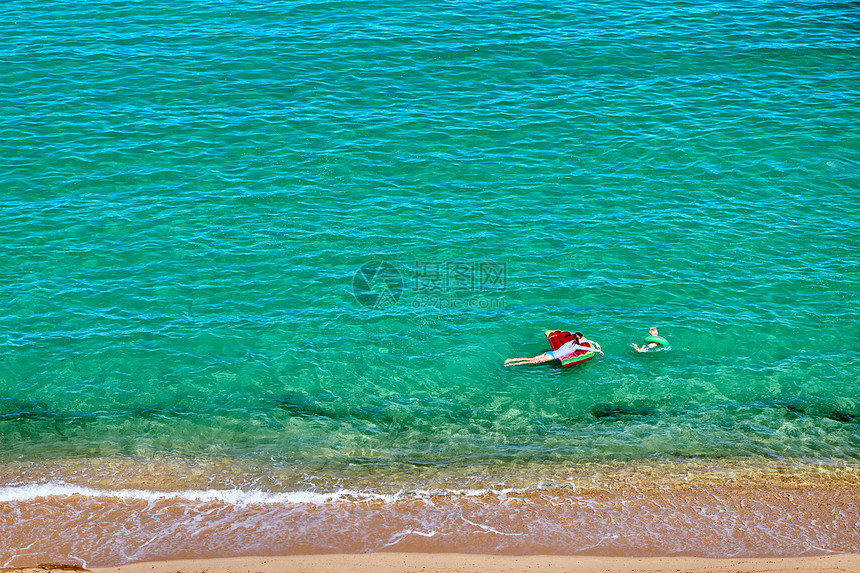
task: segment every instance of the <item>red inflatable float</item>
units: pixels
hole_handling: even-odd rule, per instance
[[[557,359],[561,362],[562,367],[568,367],[593,359],[597,353],[589,350],[578,349],[570,354]],[[568,331],[554,330],[549,330],[544,332],[553,351],[556,350],[573,339],[573,333]],[[591,348],[594,348],[590,342],[586,342],[581,345]]]

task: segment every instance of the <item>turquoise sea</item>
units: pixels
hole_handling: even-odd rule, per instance
[[[96,565],[176,556],[396,549],[579,553],[757,555],[860,551],[860,530],[849,508],[860,510],[860,10],[854,2],[794,1],[713,2],[363,1],[64,1],[9,1],[0,11],[0,533],[0,567],[56,558]],[[667,525],[683,513],[674,492],[695,475],[706,483],[772,484],[771,523],[739,502],[696,513],[717,532],[731,526],[752,534],[697,537]],[[503,368],[504,358],[541,354],[547,329],[578,330],[600,343],[606,355],[572,368],[543,365]],[[788,473],[800,484],[825,478],[849,509],[826,520],[790,521],[817,502],[821,481],[791,491],[762,477]],[[583,507],[617,509],[630,501],[628,485],[665,511],[652,519],[583,521]],[[672,349],[640,355],[632,349],[655,325]],[[565,536],[553,527],[567,518],[587,525]]]

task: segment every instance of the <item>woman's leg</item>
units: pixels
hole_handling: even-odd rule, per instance
[[[548,353],[542,353],[542,354],[529,358],[512,358],[505,361],[505,366],[513,366],[527,364],[535,364],[548,362],[555,359],[555,357]]]

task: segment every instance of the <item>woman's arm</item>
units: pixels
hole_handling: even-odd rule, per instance
[[[596,350],[602,354],[603,354],[602,350],[600,346],[597,342],[584,338],[579,339],[581,343],[588,343],[592,345]]]

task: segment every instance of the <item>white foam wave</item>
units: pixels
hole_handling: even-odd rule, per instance
[[[47,483],[0,487],[0,503],[31,501],[42,498],[80,496],[90,498],[107,498],[125,500],[141,500],[149,502],[168,500],[177,500],[207,503],[223,503],[233,505],[268,504],[323,504],[344,501],[374,501],[391,502],[397,500],[398,494],[381,494],[346,490],[324,493],[305,491],[282,492],[246,491],[236,489],[220,490],[200,490],[158,491],[134,489],[105,490],[64,483]]]
[[[415,490],[390,494],[344,489],[331,492],[298,491],[274,492],[259,490],[223,489],[164,491],[133,489],[107,490],[60,482],[0,487],[0,503],[26,502],[40,499],[78,496],[97,499],[141,500],[148,502],[174,500],[204,503],[220,503],[239,506],[256,504],[269,505],[304,504],[316,505],[343,502],[374,502],[391,503],[404,500],[427,500],[436,495],[464,497],[478,497],[486,495],[495,495],[501,498],[521,490],[509,489],[496,490],[488,489],[472,489],[437,491]]]
[[[501,531],[487,525],[474,522],[467,519],[461,515],[460,518],[465,522],[481,529],[483,532],[492,533],[505,536],[516,536],[523,535],[520,533],[510,533]]]

